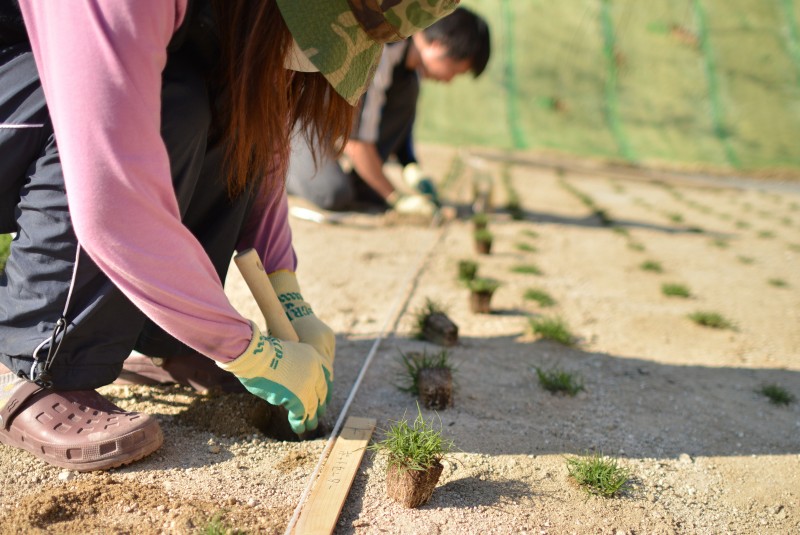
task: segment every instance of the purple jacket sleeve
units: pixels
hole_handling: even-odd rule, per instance
[[[296,271],[297,263],[297,258],[292,245],[292,236],[288,221],[288,202],[285,187],[267,194],[262,189],[258,198],[263,200],[256,202],[246,223],[237,245],[237,250],[241,252],[250,248],[256,249],[268,274],[281,270]]]
[[[172,183],[166,149],[160,135],[161,74],[166,62],[166,47],[185,14],[186,0],[89,0],[77,2],[24,0],[20,1],[59,146],[71,217],[79,242],[104,273],[145,314],[172,335],[203,354],[220,361],[229,361],[244,352],[252,336],[251,326],[230,304],[212,265],[200,244],[181,222]]]

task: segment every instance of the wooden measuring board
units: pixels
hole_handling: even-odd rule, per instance
[[[376,419],[356,417],[348,417],[301,513],[294,531],[294,535],[319,534],[329,534],[333,532],[342,508],[376,424]]]

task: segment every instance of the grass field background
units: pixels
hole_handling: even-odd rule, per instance
[[[741,170],[788,169],[800,172],[800,31],[800,0],[516,0],[463,0],[462,4],[485,16],[491,26],[493,51],[488,70],[476,81],[465,75],[448,85],[425,82],[416,127],[418,141],[527,150],[550,149],[568,154],[607,158],[645,165],[700,165],[712,168]]]

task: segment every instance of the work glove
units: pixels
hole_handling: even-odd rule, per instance
[[[420,194],[402,194],[396,191],[387,198],[387,202],[397,213],[405,215],[415,215],[428,217],[432,217],[438,208],[428,197]]]
[[[426,196],[438,207],[440,203],[437,189],[432,179],[422,171],[418,164],[414,163],[410,163],[403,168],[402,175],[404,182],[421,194]]]
[[[285,341],[263,334],[255,323],[251,322],[253,337],[247,349],[234,360],[226,363],[216,362],[221,368],[234,374],[249,392],[274,405],[281,405],[286,408],[289,414],[289,422],[294,432],[299,434],[316,429],[319,417],[323,416],[332,391],[333,372],[328,360],[309,344]]]
[[[311,345],[322,355],[327,359],[332,371],[335,355],[335,336],[333,330],[318,318],[314,313],[311,307],[302,297],[295,273],[286,270],[282,270],[269,275],[269,279],[291,323],[301,342]]]

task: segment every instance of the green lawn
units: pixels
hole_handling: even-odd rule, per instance
[[[514,149],[554,149],[565,153],[609,158],[647,164],[697,164],[730,169],[800,168],[800,153],[792,144],[800,135],[800,0],[571,0],[563,2],[548,0],[464,0],[462,4],[486,16],[492,31],[493,55],[486,73],[476,81],[465,75],[449,85],[424,83],[416,134],[420,141]]]

